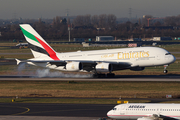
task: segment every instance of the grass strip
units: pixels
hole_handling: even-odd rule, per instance
[[[68,103],[75,104],[117,104],[118,99],[66,99],[50,98],[46,99],[48,98],[21,98],[15,99],[11,98],[13,99],[9,98],[0,98],[0,103],[10,103],[13,101],[11,100],[15,100],[12,102],[17,103],[65,103],[70,104]],[[145,100],[130,100],[129,103],[147,103],[151,101]]]
[[[137,99],[138,98],[165,98],[167,94],[168,95],[172,95],[174,99],[175,98],[179,98],[180,96],[180,92],[179,94],[180,88],[180,82],[124,82],[97,82],[85,81],[69,83],[70,82],[54,81],[43,81],[39,82],[33,81],[0,81],[0,96],[8,97],[12,96],[27,97],[68,97],[89,98],[120,98],[118,97],[125,98],[134,98],[135,95]]]

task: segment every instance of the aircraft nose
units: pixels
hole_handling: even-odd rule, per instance
[[[169,64],[174,63],[176,60],[175,56],[171,54],[172,55],[165,55],[165,59],[168,63]]]
[[[176,57],[173,55],[172,54],[171,59],[171,60],[173,64],[176,60]]]
[[[112,114],[112,110],[111,110],[107,112],[107,115],[109,118]]]

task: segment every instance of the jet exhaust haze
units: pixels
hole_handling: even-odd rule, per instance
[[[88,78],[93,76],[89,74],[85,75],[79,74],[66,73],[55,71],[50,71],[50,69],[40,69],[36,70],[36,75],[35,73],[36,77],[41,78],[45,77],[56,78],[87,78],[88,76]]]
[[[22,64],[18,65],[17,72],[18,70],[18,75],[22,75],[21,76],[25,75],[32,76],[34,78],[42,78],[46,77],[53,78],[89,78],[93,76],[90,74],[83,74],[85,75],[81,74],[65,73],[57,71],[52,71],[49,69],[36,69],[35,72],[33,68],[32,70],[31,68],[28,64],[24,63],[20,63]],[[26,72],[24,71],[28,71],[28,73]]]

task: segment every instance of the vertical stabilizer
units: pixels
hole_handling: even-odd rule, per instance
[[[29,44],[31,50],[35,58],[41,57],[44,56],[48,56],[54,60],[59,60],[59,59],[56,54],[56,53],[53,49],[34,29],[28,24],[21,24],[20,26],[23,33],[26,39]]]

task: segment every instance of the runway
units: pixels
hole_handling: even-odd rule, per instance
[[[16,116],[18,118],[17,116],[39,116],[39,118],[43,117],[44,116],[49,116],[52,120],[52,117],[56,117],[58,118],[60,117],[69,120],[69,118],[74,118],[73,120],[76,118],[83,118],[87,120],[87,119],[91,120],[90,119],[98,120],[99,118],[103,118],[107,117],[106,115],[107,111],[113,108],[114,106],[114,105],[92,104],[44,104],[26,103],[0,103],[0,116],[4,116],[4,117],[8,115],[12,116]]]
[[[11,75],[7,76],[8,75],[4,76],[0,76],[0,81],[180,81],[180,75],[118,75],[114,77],[116,78],[97,78],[87,77],[81,78],[82,77],[77,78],[79,77],[74,78],[60,77],[56,78],[58,77],[53,78],[51,77],[46,77],[40,78],[36,76],[9,76]]]
[[[32,119],[41,120],[45,120],[43,119],[50,120],[60,120],[58,119],[67,120],[98,120],[103,118],[107,118],[107,112],[112,109],[115,105],[116,104],[67,104],[47,103],[0,103],[0,119],[7,120],[11,119],[16,120],[25,120],[23,119],[30,120],[34,120]],[[149,100],[154,103],[156,103],[164,101],[179,101],[179,99],[162,99],[144,98],[128,98],[123,100]]]
[[[115,106],[115,104],[111,105],[99,104],[56,104],[46,103],[48,104],[40,103],[0,103],[0,118],[7,120],[11,119],[18,120],[24,120],[22,119],[31,120],[35,119],[38,120],[45,120],[43,119],[49,120],[54,119],[54,120],[58,119],[67,120],[97,120],[101,118],[107,118],[106,113]],[[5,75],[7,76],[0,76],[0,81],[94,81],[92,82],[101,81],[175,81],[179,82],[180,80],[180,75],[118,75],[114,77],[116,78],[90,78],[92,77],[86,78],[48,78],[50,77],[39,78],[35,76],[9,76]],[[167,101],[167,99],[150,99],[150,101],[155,103],[165,101]],[[174,101],[177,99],[172,99],[170,100]],[[130,98],[133,99],[137,99],[135,98]],[[176,100],[179,101],[179,99]]]

